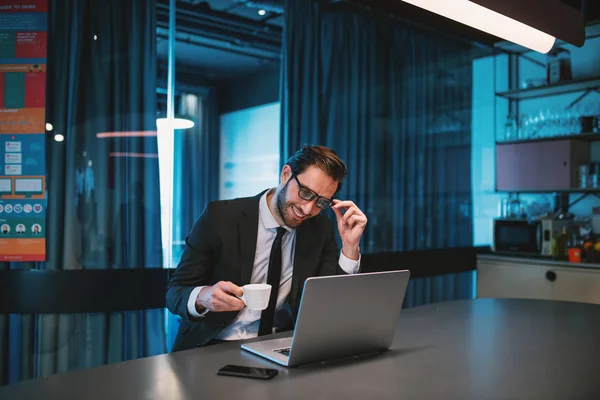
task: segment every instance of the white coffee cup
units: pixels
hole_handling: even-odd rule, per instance
[[[271,285],[267,284],[250,284],[242,286],[243,293],[242,296],[237,297],[243,301],[250,310],[263,310],[268,307],[271,290]]]

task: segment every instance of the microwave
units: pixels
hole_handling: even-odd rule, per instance
[[[493,219],[493,250],[497,252],[520,253],[535,255],[542,255],[544,246],[542,221],[538,220],[518,219]]]

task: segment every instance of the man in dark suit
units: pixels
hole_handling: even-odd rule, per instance
[[[265,191],[254,197],[212,202],[208,204],[186,239],[186,248],[167,288],[167,308],[183,318],[174,344],[173,351],[209,345],[225,341],[246,339],[280,330],[292,329],[298,310],[304,281],[309,277],[359,272],[360,254],[359,243],[368,220],[354,202],[334,200],[333,196],[339,191],[346,172],[346,165],[331,149],[321,146],[306,146],[291,157],[281,171],[279,186]],[[270,283],[272,287],[268,308],[262,312],[248,309],[238,297],[243,294],[241,286],[252,283]],[[326,217],[319,215],[320,211],[331,207],[336,215],[338,232],[342,241],[342,252],[338,252],[333,225]]]

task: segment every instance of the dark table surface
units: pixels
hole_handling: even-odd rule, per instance
[[[600,305],[530,300],[494,299],[480,299],[433,304],[402,311],[391,350],[378,355],[309,367],[287,369],[242,351],[237,342],[142,359],[26,381],[0,388],[0,399],[173,399],[270,399],[293,398],[320,399],[388,399],[600,399]],[[277,368],[280,374],[271,381],[264,381],[218,376],[214,372],[225,364],[236,364]]]

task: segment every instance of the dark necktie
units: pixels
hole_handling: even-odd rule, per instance
[[[268,307],[262,311],[259,327],[258,336],[268,335],[272,333],[275,312],[281,276],[282,252],[281,247],[283,234],[287,231],[282,226],[277,229],[277,234],[275,239],[272,244],[269,261],[267,280],[267,284],[272,286]]]

